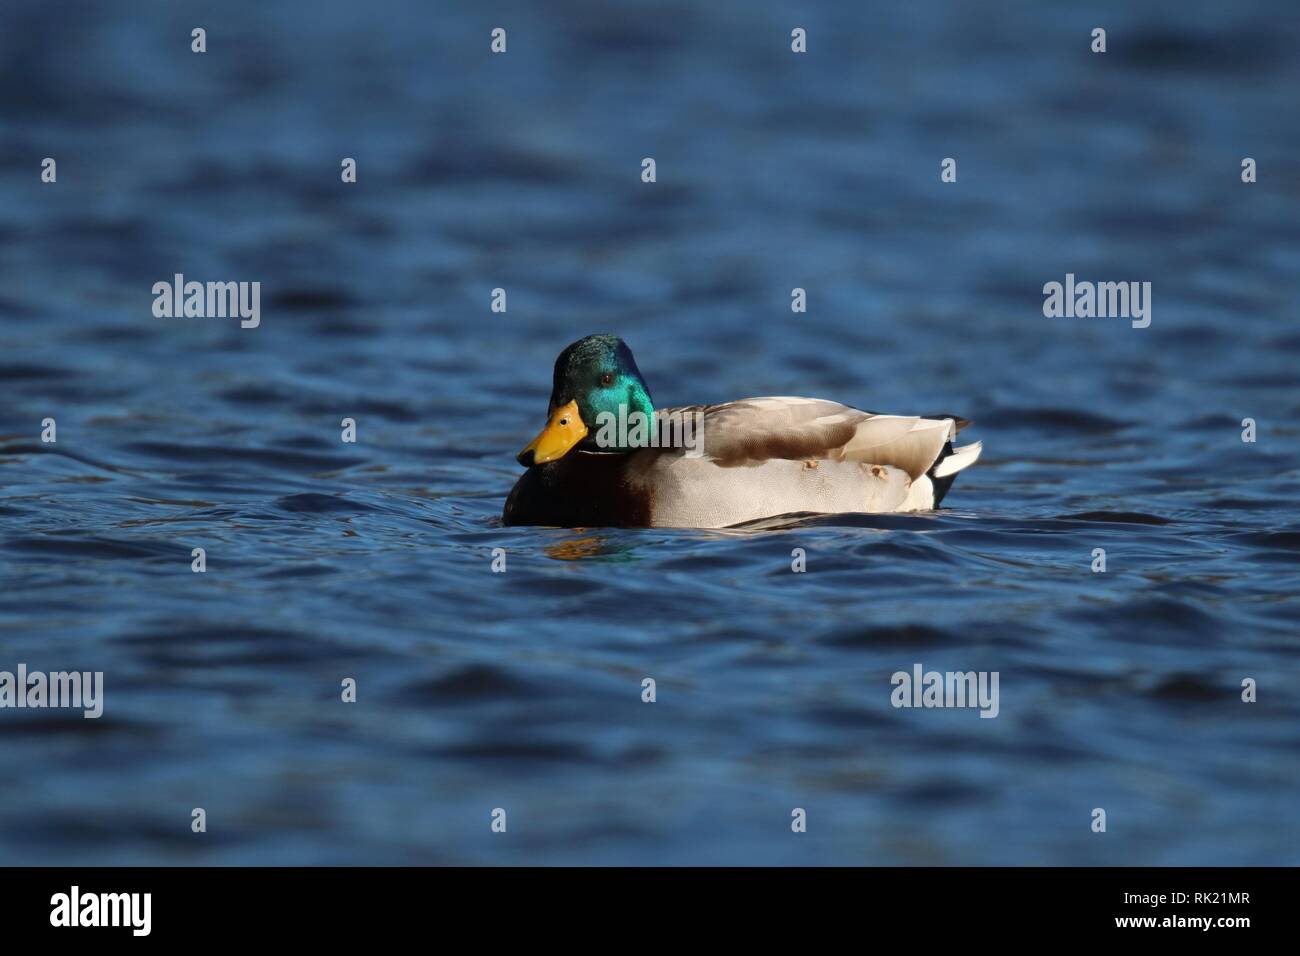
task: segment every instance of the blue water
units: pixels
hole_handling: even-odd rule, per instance
[[[906,4],[646,3],[108,4],[8,5],[0,34],[0,669],[103,670],[106,713],[0,710],[0,863],[1300,864],[1300,517],[1297,512],[1300,13],[1289,3]],[[894,413],[964,413],[987,450],[934,515],[805,518],[761,533],[501,528],[519,450],[543,420],[553,358],[568,341],[599,330],[624,336],[661,405],[802,393]],[[1000,714],[892,708],[889,675],[914,666],[1000,673]],[[1043,317],[1041,287],[1065,277],[1152,282],[1152,324]],[[152,317],[153,282],[186,278],[262,282],[262,323]],[[487,54],[491,27],[508,28],[508,54]],[[808,29],[809,54],[788,52],[792,27]],[[1108,53],[1088,52],[1092,27],[1108,28]],[[358,159],[358,183],[339,182],[341,157]],[[940,159],[958,158],[958,183],[940,183]],[[189,52],[192,27],[207,28],[209,53]],[[42,157],[58,159],[58,183],[39,182]],[[808,313],[790,313],[793,287],[808,289]],[[1240,182],[1241,157],[1258,161],[1258,183]],[[658,183],[639,182],[644,156],[657,158]],[[508,313],[488,311],[495,287],[508,290]],[[358,421],[358,443],[340,441],[342,418]],[[790,832],[794,807],[808,811],[808,833]],[[806,549],[807,573],[790,572],[792,548]],[[206,548],[208,572],[191,572],[193,547]],[[345,677],[358,681],[357,703],[339,701]],[[57,420],[57,444],[40,442],[44,418]],[[190,832],[194,807],[207,810],[207,833]],[[1245,677],[1259,682],[1257,703],[1239,699]],[[504,836],[488,828],[496,807],[509,814]],[[506,549],[507,573],[491,573],[492,549]],[[657,702],[641,702],[642,678],[657,680]]]

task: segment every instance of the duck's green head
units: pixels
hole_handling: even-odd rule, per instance
[[[518,456],[519,463],[530,466],[560,459],[574,447],[614,452],[631,450],[618,445],[619,436],[626,437],[626,429],[601,427],[608,421],[627,421],[631,413],[638,412],[652,420],[654,413],[651,397],[630,350],[622,340],[612,335],[591,335],[571,344],[562,351],[556,361],[546,427]],[[602,436],[614,435],[613,440],[599,445],[595,439],[598,428]]]

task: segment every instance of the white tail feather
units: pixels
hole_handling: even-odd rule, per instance
[[[977,442],[957,448],[934,468],[932,473],[934,477],[939,478],[954,474],[975,463],[978,459],[982,451],[982,442]]]

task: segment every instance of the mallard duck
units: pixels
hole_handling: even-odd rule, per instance
[[[566,347],[556,360],[546,427],[517,457],[526,470],[508,495],[502,519],[508,525],[720,528],[791,513],[870,513],[920,511],[938,507],[957,473],[977,461],[983,446],[979,442],[954,449],[951,442],[968,421],[950,414],[925,417],[872,414],[828,400],[791,397],[760,397],[716,405],[657,410],[629,347],[615,335],[590,335]]]

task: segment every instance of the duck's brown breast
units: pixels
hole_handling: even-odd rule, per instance
[[[649,527],[653,506],[652,496],[648,488],[630,479],[631,464],[636,455],[574,451],[557,461],[528,468],[515,484],[507,499],[503,513],[503,525],[545,525],[570,527]]]

